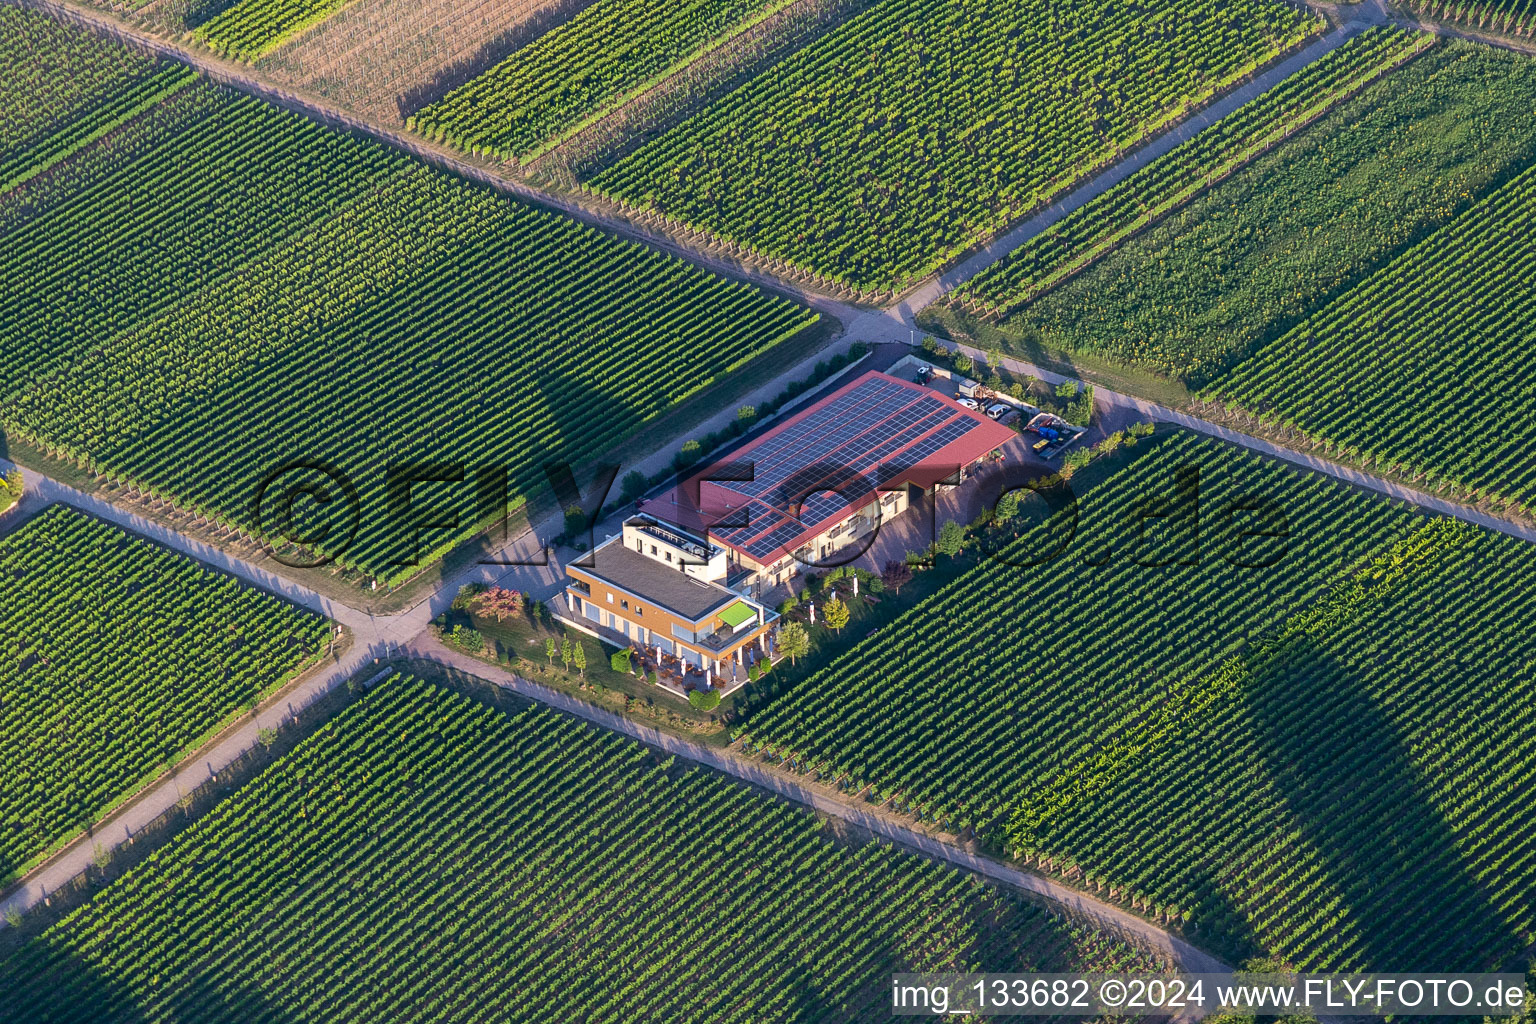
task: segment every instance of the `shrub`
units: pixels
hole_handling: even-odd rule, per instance
[[[912,580],[913,574],[911,567],[904,561],[896,560],[891,560],[886,563],[882,575],[882,583],[899,594],[900,588]]]
[[[690,466],[699,460],[703,452],[702,444],[697,439],[688,439],[683,444],[674,459],[674,465],[680,469]]]
[[[1074,470],[1083,468],[1092,460],[1092,452],[1087,449],[1077,449],[1067,454],[1063,460],[1066,467]]]
[[[1020,500],[1020,495],[1018,489],[1010,489],[1000,495],[993,511],[995,521],[999,523],[1006,523],[1017,514]]]
[[[22,471],[18,468],[0,476],[0,512],[6,509],[21,499],[24,489]]]
[[[488,585],[484,583],[468,583],[460,587],[451,605],[451,609],[457,611],[467,610],[474,601],[478,597],[488,589]]]
[[[698,710],[706,712],[714,710],[719,706],[721,699],[717,691],[696,689],[689,692],[689,704]]]
[[[483,651],[485,647],[484,637],[475,629],[462,625],[456,625],[446,639],[453,646],[468,653],[477,654]]]
[[[627,649],[616,651],[610,656],[610,665],[613,671],[625,674],[629,674],[631,670],[631,651]]]

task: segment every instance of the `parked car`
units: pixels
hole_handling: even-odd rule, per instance
[[[961,397],[956,399],[959,404],[967,408],[980,411],[980,403],[971,398],[965,397]]]
[[[1006,416],[1013,411],[1013,407],[1005,403],[997,403],[986,409],[986,414],[992,419],[996,421],[1000,421]]]

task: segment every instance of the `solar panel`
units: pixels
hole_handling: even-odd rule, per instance
[[[745,549],[752,557],[761,561],[770,557],[776,549],[790,542],[805,532],[805,528],[801,523],[791,520],[748,545]]]
[[[773,507],[758,501],[754,501],[739,510],[732,510],[728,521],[732,523],[740,522],[740,517],[744,512],[747,525],[711,530],[716,536],[732,544],[742,544],[763,531],[775,528],[787,521],[793,521]]]
[[[738,455],[738,459],[753,463],[752,481],[714,481],[713,485],[740,496],[748,513],[746,524],[712,531],[720,539],[737,546],[759,561],[769,561],[780,548],[792,545],[802,535],[873,500],[879,488],[983,425],[939,396],[879,375],[862,381]],[[731,523],[741,523],[740,512],[732,512]]]

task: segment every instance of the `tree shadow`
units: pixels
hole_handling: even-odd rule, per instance
[[[138,1024],[146,1019],[135,1000],[123,985],[109,978],[59,943],[41,937],[28,940],[0,955],[0,1020],[22,1024],[51,1024],[55,1022],[110,1021],[116,1024]]]
[[[1356,934],[1355,945],[1337,951],[1341,961],[1305,965],[1334,969],[1364,968],[1380,971],[1482,970],[1507,961],[1522,945],[1457,854],[1457,838],[1437,808],[1397,724],[1370,694],[1369,680],[1355,667],[1310,637],[1301,636],[1282,646],[1256,673],[1244,705],[1252,724],[1251,734],[1306,842],[1319,854],[1323,879],[1342,899],[1334,922]]]
[[[204,972],[195,976],[183,989],[175,1001],[179,1009],[170,1017],[172,1021],[200,1022],[210,1020],[236,1022],[249,1021],[255,1024],[301,1024],[297,1013],[278,1004],[271,996],[252,985],[233,982],[226,978],[215,980]]]

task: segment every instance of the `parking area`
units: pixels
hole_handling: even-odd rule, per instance
[[[1002,424],[1015,427],[1024,436],[1034,454],[1047,461],[1054,460],[1083,437],[1085,430],[1018,398],[993,391],[978,381],[956,375],[947,369],[927,363],[917,354],[910,354],[894,363],[887,373],[923,385]]]

